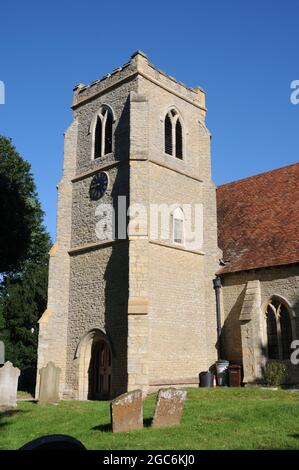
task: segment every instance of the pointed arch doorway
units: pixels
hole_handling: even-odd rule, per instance
[[[104,400],[110,398],[111,390],[111,352],[110,347],[107,341],[100,339],[92,345],[91,356],[89,371],[89,394],[88,398],[92,400]]]
[[[105,333],[98,329],[93,329],[83,336],[77,348],[76,356],[79,360],[79,372],[78,395],[78,399],[83,400],[105,400],[110,398],[111,393],[112,371],[112,355],[110,343]]]

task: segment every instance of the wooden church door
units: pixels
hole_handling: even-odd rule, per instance
[[[93,346],[92,357],[92,399],[98,400],[109,399],[111,391],[111,351],[109,345],[104,341],[99,341]]]

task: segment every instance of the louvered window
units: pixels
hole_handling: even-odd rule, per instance
[[[95,143],[94,158],[98,158],[101,157],[102,139],[102,121],[100,117],[97,117],[97,119],[95,131]]]
[[[165,153],[166,153],[179,159],[183,159],[183,134],[182,125],[178,114],[175,109],[171,109],[167,114],[164,121],[164,125]]]
[[[182,128],[179,118],[176,123],[176,129],[175,133],[176,139],[176,154],[175,156],[180,159],[182,159],[183,154],[182,153]]]
[[[105,134],[105,154],[107,154],[112,152],[112,128],[113,120],[111,112],[108,112],[106,121]]]
[[[98,158],[103,156],[112,152],[113,125],[113,118],[112,113],[109,108],[103,107],[98,114],[95,128],[94,133],[94,158]]]
[[[173,151],[172,142],[172,123],[169,115],[167,115],[165,119],[165,153],[172,155],[172,149]]]

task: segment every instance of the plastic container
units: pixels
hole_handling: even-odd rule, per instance
[[[229,382],[229,386],[232,387],[240,387],[241,385],[241,366],[239,365],[230,365],[228,368]]]
[[[228,384],[228,379],[227,375],[229,363],[229,361],[225,360],[218,360],[220,361],[216,361],[217,381],[219,386],[227,386]]]
[[[213,387],[213,374],[209,371],[204,371],[199,374],[200,387]]]

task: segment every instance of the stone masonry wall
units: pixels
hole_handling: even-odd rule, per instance
[[[59,184],[58,193],[57,235],[55,244],[50,251],[49,280],[48,291],[48,302],[47,309],[39,321],[38,361],[37,368],[36,395],[38,398],[39,382],[39,369],[46,366],[49,361],[53,361],[55,365],[61,368],[60,381],[60,395],[63,396],[65,389],[67,342],[69,289],[70,267],[70,259],[68,254],[71,244],[72,189],[71,179],[74,177],[76,169],[76,158],[78,127],[78,122],[75,120],[65,133],[64,161],[63,176]]]
[[[202,203],[204,207],[204,240],[203,253],[193,253],[192,251],[176,249],[170,239],[162,242],[168,246],[160,246],[150,239],[150,233],[146,233],[149,243],[148,251],[144,248],[144,253],[148,258],[148,275],[144,279],[144,288],[140,290],[148,293],[148,319],[149,331],[148,354],[143,367],[149,366],[149,386],[153,387],[157,384],[175,384],[197,382],[199,372],[209,367],[216,357],[216,324],[215,301],[212,280],[218,267],[218,261],[215,189],[211,181],[210,168],[210,135],[204,124],[205,112],[203,108],[202,94],[199,90],[197,105],[189,102],[189,96],[186,92],[186,98],[177,95],[178,90],[183,95],[180,86],[164,79],[159,86],[141,75],[138,79],[138,93],[148,104],[148,113],[138,120],[138,126],[146,131],[148,146],[134,166],[134,176],[145,184],[133,187],[131,183],[131,192],[135,199],[148,200],[147,204],[189,204]],[[184,157],[182,161],[164,153],[164,120],[166,113],[173,106],[179,111],[182,120],[184,140]],[[139,66],[141,71],[148,75],[150,74],[146,60],[141,59]],[[139,134],[131,127],[131,133]],[[153,79],[160,80],[157,73]],[[130,285],[133,278],[130,273]],[[133,175],[131,166],[131,182]],[[143,162],[144,157],[148,162]]]
[[[267,268],[237,273],[227,274],[223,276],[223,286],[222,290],[224,326],[223,327],[222,341],[225,358],[237,363],[242,363],[243,355],[242,350],[240,321],[239,319],[245,295],[246,285],[247,281],[259,280],[261,292],[261,304],[260,315],[262,315],[267,303],[273,295],[278,295],[285,299],[293,311],[296,316],[295,322],[297,339],[299,336],[299,265],[288,265],[279,267]],[[298,366],[292,368],[293,381],[299,382]]]
[[[150,244],[149,256],[150,288],[150,335],[149,339],[150,359],[149,363],[150,385],[183,384],[193,383],[197,381],[199,372],[206,369],[207,365],[206,348],[206,324],[204,304],[203,273],[203,256],[171,248]]]
[[[68,235],[64,253],[66,280],[61,314],[67,330],[67,355],[64,336],[60,348],[67,374],[61,379],[65,397],[78,398],[79,360],[76,352],[83,337],[92,329],[98,329],[106,334],[111,344],[113,357],[112,372],[112,394],[120,393],[127,389],[140,388],[145,392],[156,384],[195,384],[200,371],[209,367],[215,359],[216,319],[212,280],[217,269],[218,260],[215,191],[210,172],[210,135],[205,125],[205,94],[200,88],[191,89],[153,67],[142,53],[135,53],[128,64],[89,86],[80,85],[75,88],[73,107],[78,130],[78,145],[73,147],[72,171],[68,178],[69,195],[63,194],[59,211],[61,223]],[[127,204],[143,204],[149,209],[150,203],[203,204],[204,220],[203,248],[195,251],[187,245],[182,249],[173,245],[171,237],[167,240],[152,240],[146,224],[147,215],[141,218],[129,233],[129,240],[101,244],[95,231],[101,205],[110,204],[117,209],[117,195],[127,195]],[[114,131],[113,152],[93,161],[91,124],[102,104],[110,106],[114,116]],[[164,120],[166,112],[174,106],[182,117],[184,158],[179,160],[164,153]],[[89,197],[90,182],[97,170],[108,172],[109,188],[99,202],[91,201]],[[55,273],[56,284],[60,285],[64,275],[59,269]],[[47,345],[48,329],[42,342]]]
[[[77,349],[81,339],[89,330],[98,329],[107,335],[112,351],[112,395],[114,396],[127,390],[127,313],[128,291],[128,243],[124,241],[108,247],[71,256],[71,277],[70,298],[67,363],[67,387],[73,399],[78,397],[79,358],[75,359]]]
[[[76,351],[82,338],[91,330],[97,328],[107,335],[112,351],[112,396],[124,392],[127,388],[127,328],[128,278],[128,242],[112,242],[110,246],[99,246],[100,241],[96,228],[105,205],[114,209],[117,221],[118,213],[118,196],[128,196],[129,182],[128,150],[129,146],[129,91],[136,89],[136,81],[132,80],[120,87],[110,90],[88,103],[83,105],[75,111],[79,124],[79,140],[77,157],[76,176],[73,184],[71,263],[70,302],[68,330],[67,387],[70,396],[78,398],[79,362],[80,358],[76,358]],[[103,104],[110,106],[114,115],[114,128],[113,153],[92,161],[92,135],[90,131],[90,125],[96,113]],[[97,169],[107,172],[109,182],[107,190],[99,201],[90,200],[89,190],[90,184]]]

